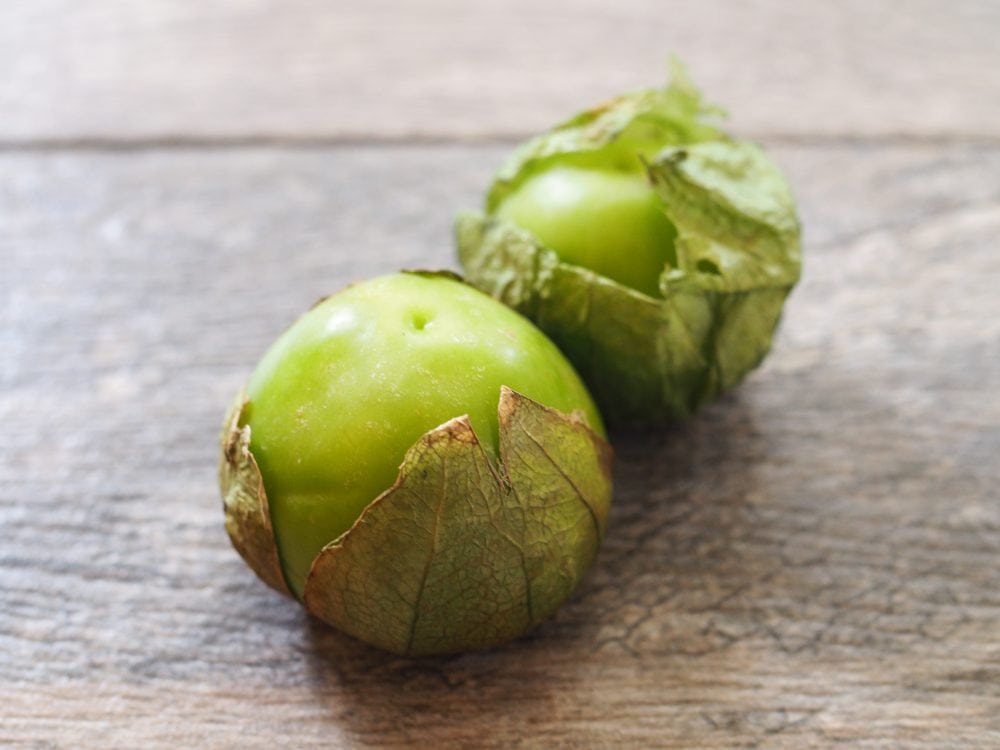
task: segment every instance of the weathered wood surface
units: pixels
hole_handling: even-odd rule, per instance
[[[1000,137],[1000,5],[994,0],[844,0],[834,3],[796,3],[783,0],[656,0],[576,1],[372,0],[330,3],[319,0],[212,0],[186,3],[173,0],[3,0],[0,9],[0,142],[199,140],[445,137],[477,138],[533,132],[611,94],[660,82],[668,52],[680,54],[709,93],[730,108],[741,131],[759,136],[814,136]]]
[[[1000,744],[1000,57],[1000,4],[984,0],[804,4],[622,0],[618,2],[367,2],[3,0],[0,17],[0,747],[92,747],[997,748]],[[473,203],[507,146],[468,143],[532,132],[608,94],[657,81],[670,50],[682,56],[711,97],[730,107],[738,130],[766,138],[798,189],[806,228],[806,271],[769,362],[736,392],[666,434],[618,435],[617,489],[610,531],[597,566],[571,603],[533,635],[492,652],[420,661],[387,656],[331,631],[256,581],[228,545],[214,482],[215,440],[223,409],[268,343],[314,299],[354,279],[402,267],[453,265],[449,224],[455,208]]]
[[[270,340],[315,298],[354,279],[405,266],[449,266],[452,209],[471,204],[504,148],[467,146],[7,153],[0,158],[0,743],[12,747],[403,747],[994,748],[1000,745],[1000,265],[1000,147],[844,145],[775,147],[800,196],[807,233],[807,265],[771,359],[738,391],[666,434],[619,436],[616,499],[608,538],[598,564],[571,603],[532,636],[492,652],[419,661],[386,656],[329,630],[254,579],[225,539],[214,477],[216,435],[225,405]]]

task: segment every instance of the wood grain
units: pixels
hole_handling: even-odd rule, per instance
[[[797,4],[776,0],[618,0],[613,3],[571,0],[487,2],[483,0],[324,2],[317,0],[212,0],[190,4],[166,0],[79,2],[75,0],[3,0],[0,17],[0,142],[42,144],[88,141],[207,141],[297,139],[485,138],[534,132],[621,91],[660,83],[668,53],[680,54],[708,93],[731,109],[737,129],[756,136],[957,138],[1000,138],[1000,5],[990,0],[914,0],[903,5],[887,0]]]
[[[254,578],[226,541],[214,479],[215,441],[225,406],[267,344],[311,301],[353,279],[403,267],[452,265],[449,223],[454,208],[472,204],[504,148],[467,146],[7,153],[0,160],[0,596],[0,745],[14,747],[407,747],[992,748],[1000,745],[1000,399],[1000,254],[1000,148],[844,145],[775,147],[800,196],[807,234],[807,265],[771,359],[736,392],[665,434],[618,435],[617,497],[600,562],[569,605],[532,635],[497,651],[422,661],[386,656],[320,625]]]

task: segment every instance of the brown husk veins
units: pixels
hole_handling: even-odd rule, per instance
[[[458,417],[425,434],[406,454],[395,484],[371,503],[348,532],[325,547],[315,560],[305,586],[304,601],[307,610],[341,630],[384,649],[402,654],[429,654],[485,648],[517,637],[552,615],[569,596],[595,558],[605,528],[611,493],[611,448],[577,415],[566,415],[536,403],[504,387],[500,397],[499,466],[492,465],[466,417]]]

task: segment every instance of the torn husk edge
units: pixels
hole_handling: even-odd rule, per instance
[[[456,418],[424,434],[405,455],[396,482],[365,509],[350,530],[326,546],[315,559],[306,582],[303,601],[308,611],[348,634],[394,653],[417,655],[482,649],[516,638],[547,618],[568,598],[596,556],[605,529],[611,494],[611,447],[577,414],[567,415],[541,405],[505,387],[500,396],[500,458],[497,467],[489,459],[466,416]]]
[[[283,574],[273,531],[267,497],[259,468],[250,450],[250,426],[240,427],[240,420],[247,401],[245,392],[240,391],[226,415],[221,438],[221,454],[219,466],[219,481],[225,517],[225,526],[232,544],[250,567],[263,581],[281,593],[292,596]]]
[[[495,174],[486,196],[486,210],[492,213],[503,199],[519,185],[521,181],[549,160],[598,152],[610,146],[628,142],[630,151],[650,159],[665,145],[681,145],[713,140],[728,140],[729,136],[715,124],[726,113],[717,105],[707,102],[689,77],[684,66],[674,57],[669,62],[669,80],[665,86],[643,89],[619,95],[575,115],[521,144],[506,158]]]

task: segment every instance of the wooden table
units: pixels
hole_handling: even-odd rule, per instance
[[[0,13],[0,747],[81,747],[1000,748],[1000,243],[1000,12],[993,2],[706,3],[623,0],[614,3],[318,2],[4,0]],[[806,268],[769,361],[733,394],[664,433],[617,435],[617,487],[610,531],[598,563],[570,604],[529,637],[491,652],[420,660],[387,656],[330,630],[258,582],[228,546],[215,484],[216,436],[225,406],[268,343],[315,298],[356,279],[404,267],[454,267],[449,225],[455,209],[476,205],[492,170],[517,139],[613,92],[660,81],[667,51],[680,52],[705,90],[732,109],[734,129],[762,141],[791,177],[805,224]]]

